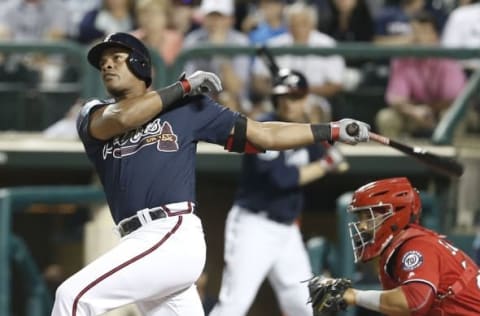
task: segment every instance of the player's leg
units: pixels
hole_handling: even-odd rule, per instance
[[[123,238],[120,244],[84,268],[64,282],[57,290],[52,316],[75,315],[98,315],[112,309],[152,297],[166,297],[176,292],[190,287],[200,275],[204,265],[205,257],[205,243],[200,220],[193,214],[162,219],[151,222]]]
[[[225,247],[224,252],[225,266],[223,272],[219,300],[209,315],[212,316],[236,316],[245,315],[248,311],[253,301],[260,286],[265,278],[273,263],[274,258],[281,247],[276,240],[274,231],[271,231],[269,221],[255,214],[253,214],[238,207],[234,206],[230,211],[227,218],[225,232]]]
[[[273,268],[269,273],[268,278],[271,284],[281,306],[281,310],[287,315],[305,316],[309,316],[313,315],[311,306],[307,304],[309,298],[308,287],[302,281],[309,279],[312,275],[310,262],[298,226],[295,225],[290,227],[289,236],[288,240],[284,240],[284,250],[281,256],[277,260]]]
[[[192,285],[187,289],[174,294],[166,298],[162,298],[158,300],[153,299],[147,300],[137,303],[137,306],[144,316],[177,316],[181,315],[196,316],[204,316],[203,308],[196,286]]]

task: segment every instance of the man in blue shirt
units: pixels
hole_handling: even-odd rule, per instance
[[[200,275],[205,264],[206,248],[201,221],[195,213],[195,156],[197,141],[205,141],[222,145],[229,151],[256,152],[266,149],[286,149],[328,140],[345,142],[351,144],[368,141],[368,124],[350,119],[319,125],[305,124],[263,123],[250,120],[216,103],[202,93],[221,91],[221,82],[215,74],[199,71],[186,78],[182,76],[178,82],[156,91],[148,89],[152,82],[151,61],[148,50],[137,38],[125,33],[113,33],[89,50],[88,60],[95,68],[99,69],[105,86],[112,98],[107,100],[91,100],[84,105],[77,120],[77,128],[89,159],[93,163],[103,186],[113,219],[122,238],[119,244],[66,280],[57,290],[52,316],[98,315],[124,305],[135,303],[144,315],[203,315],[202,305],[194,283]],[[357,123],[361,131],[352,137],[345,131],[351,123]]]
[[[239,187],[235,200],[226,220],[225,237],[224,269],[219,301],[209,316],[227,315],[232,316],[246,315],[264,278],[268,278],[281,306],[281,310],[287,315],[303,316],[312,314],[312,309],[306,303],[309,297],[308,289],[301,282],[312,277],[311,267],[298,225],[295,221],[299,216],[303,206],[303,198],[302,187],[322,177],[329,172],[336,171],[338,166],[345,162],[335,147],[315,145],[282,151],[272,151],[244,156]],[[265,116],[264,121],[304,122],[308,121],[306,113],[308,86],[306,78],[300,72],[282,69],[272,91],[272,95],[275,112]]]

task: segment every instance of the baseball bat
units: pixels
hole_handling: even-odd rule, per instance
[[[416,159],[420,162],[442,174],[449,176],[460,177],[463,173],[464,169],[463,165],[456,160],[429,152],[423,148],[415,146],[410,146],[381,135],[369,131],[369,138],[376,142],[393,148],[407,155]],[[359,127],[357,123],[352,123],[347,126],[347,133],[351,136],[357,135],[359,131]]]
[[[260,46],[262,47],[257,48],[256,53],[259,57],[260,56],[270,72],[273,77],[277,77],[279,75],[279,71],[280,69],[276,62],[276,61],[270,50],[265,46]]]

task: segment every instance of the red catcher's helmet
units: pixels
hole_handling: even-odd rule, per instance
[[[88,60],[91,65],[100,70],[100,65],[99,65],[102,54],[107,48],[116,47],[120,47],[129,50],[129,55],[127,60],[127,64],[131,72],[138,78],[144,81],[147,88],[152,84],[152,78],[151,59],[148,48],[139,40],[134,36],[127,33],[118,32],[110,34],[101,42],[92,47],[89,51],[87,57]]]
[[[366,184],[355,191],[347,211],[353,215],[356,219],[348,224],[356,263],[359,261],[365,262],[380,255],[392,240],[394,236],[401,232],[405,227],[411,223],[418,223],[421,212],[421,203],[418,191],[413,187],[406,177],[385,179]]]

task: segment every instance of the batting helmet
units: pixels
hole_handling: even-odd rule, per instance
[[[100,69],[100,59],[103,52],[108,48],[115,47],[127,48],[130,52],[127,60],[127,64],[131,72],[137,77],[145,82],[147,87],[149,87],[152,81],[151,68],[151,60],[149,52],[145,45],[142,42],[132,35],[125,33],[117,32],[119,33],[113,33],[109,35],[101,42],[91,48],[88,53],[87,58],[90,64],[94,66],[95,68]]]
[[[376,181],[365,185],[356,190],[353,195],[352,200],[347,211],[357,217],[358,219],[349,223],[350,235],[355,256],[355,262],[361,261],[365,262],[380,255],[394,237],[398,234],[411,223],[418,223],[421,212],[421,202],[418,191],[413,187],[407,178],[402,177],[400,178],[393,178]]]
[[[279,70],[278,76],[274,79],[272,91],[272,95],[277,96],[291,94],[302,96],[306,95],[308,92],[308,83],[306,77],[301,73],[297,71],[283,68]]]

